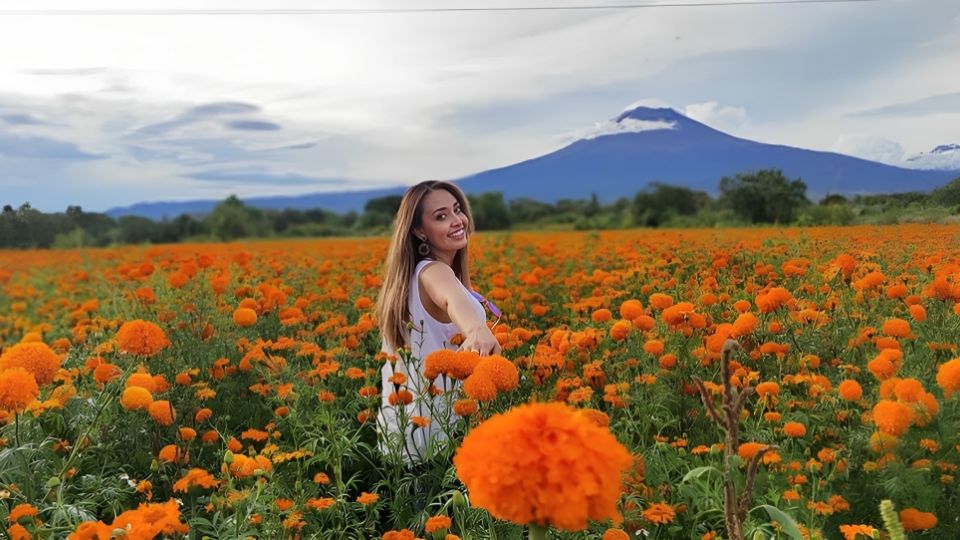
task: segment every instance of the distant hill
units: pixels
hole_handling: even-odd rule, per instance
[[[742,139],[718,131],[668,108],[639,107],[620,114],[599,133],[576,141],[557,151],[509,166],[482,172],[455,180],[467,193],[502,192],[506,199],[528,197],[551,203],[564,198],[585,199],[595,192],[601,202],[610,202],[622,196],[630,197],[653,181],[681,185],[717,195],[719,179],[749,170],[777,168],[790,178],[800,178],[808,185],[808,195],[815,199],[832,192],[847,195],[931,190],[959,176],[960,171],[905,169],[832,152],[815,151]],[[338,212],[361,211],[367,199],[404,192],[405,186],[373,190],[280,197],[252,198],[244,202],[260,208],[321,208]],[[209,212],[219,201],[191,201],[187,202],[145,203],[106,211],[113,217],[132,214],[157,219],[186,213],[200,214]]]

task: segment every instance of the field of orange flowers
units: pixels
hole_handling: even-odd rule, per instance
[[[428,459],[412,467],[378,449],[376,423],[384,357],[373,311],[387,239],[347,239],[128,247],[105,250],[0,252],[0,538],[321,538],[452,539],[543,537],[625,539],[726,539],[724,493],[728,485],[744,493],[746,538],[868,538],[899,534],[879,513],[881,500],[892,500],[896,518],[911,538],[960,539],[960,503],[956,479],[960,449],[960,226],[906,225],[892,227],[477,234],[471,241],[472,285],[505,312],[495,329],[504,357],[478,364],[453,355],[426,361],[436,377],[473,378],[446,395],[458,414],[447,445],[434,446]],[[739,406],[730,408],[736,437],[717,426],[723,403],[740,396]],[[726,385],[721,374],[721,348],[734,339]],[[399,378],[392,399],[402,399],[405,380]],[[413,429],[424,428],[425,418],[412,417]]]

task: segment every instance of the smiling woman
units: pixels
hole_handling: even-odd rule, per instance
[[[456,417],[450,411],[448,397],[455,388],[453,381],[429,381],[423,377],[423,359],[432,352],[442,349],[458,349],[452,339],[457,333],[465,336],[460,348],[486,355],[500,353],[500,346],[487,325],[483,305],[471,294],[468,264],[468,239],[474,228],[468,200],[457,186],[443,181],[427,181],[409,188],[403,196],[396,218],[377,307],[382,339],[382,351],[393,358],[382,367],[382,404],[378,419],[382,450],[389,454],[396,452],[407,463],[419,462],[431,454],[431,444],[445,440],[446,432]],[[438,396],[430,390],[433,385],[443,392]],[[416,425],[411,421],[415,417],[420,419]]]

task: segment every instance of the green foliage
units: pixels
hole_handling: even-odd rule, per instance
[[[779,169],[766,169],[751,173],[740,173],[733,177],[722,177],[719,187],[721,194],[718,202],[722,206],[731,209],[752,223],[777,223],[784,224],[792,222],[798,210],[810,203],[806,196],[806,184],[800,179],[788,180]]]
[[[660,226],[677,216],[693,216],[708,206],[710,202],[710,198],[705,192],[692,190],[687,187],[664,184],[654,182],[634,197],[632,209],[634,223],[641,226],[654,227]]]
[[[960,176],[945,185],[935,189],[930,195],[929,199],[931,203],[942,206],[955,206],[960,205]]]
[[[476,196],[468,195],[470,206],[473,216],[475,228],[479,230],[501,230],[510,228],[511,222],[509,212],[502,193],[498,192],[490,192],[481,194]]]

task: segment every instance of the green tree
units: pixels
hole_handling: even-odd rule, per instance
[[[654,227],[660,226],[672,217],[677,215],[690,216],[695,215],[710,203],[709,195],[701,191],[695,191],[683,186],[678,186],[654,182],[635,195],[631,209],[633,216],[634,223],[641,226]]]
[[[944,206],[953,206],[960,205],[960,177],[959,177],[942,186],[934,189],[930,196],[930,202],[937,205]]]
[[[204,222],[211,234],[222,240],[231,240],[244,237],[263,236],[267,234],[267,227],[261,210],[247,206],[234,195],[232,195],[217,205]]]
[[[793,221],[799,209],[811,203],[806,197],[806,184],[800,179],[788,180],[779,169],[767,169],[754,172],[738,174],[734,177],[722,177],[719,187],[721,195],[719,201],[721,206],[730,209],[752,223],[788,223]]]
[[[151,220],[142,216],[128,215],[120,217],[117,221],[118,227],[118,242],[126,244],[134,243],[155,242],[159,240],[159,226]]]
[[[509,212],[502,193],[498,192],[490,192],[474,196],[468,195],[474,221],[474,225],[477,230],[501,230],[510,228],[511,222]]]

